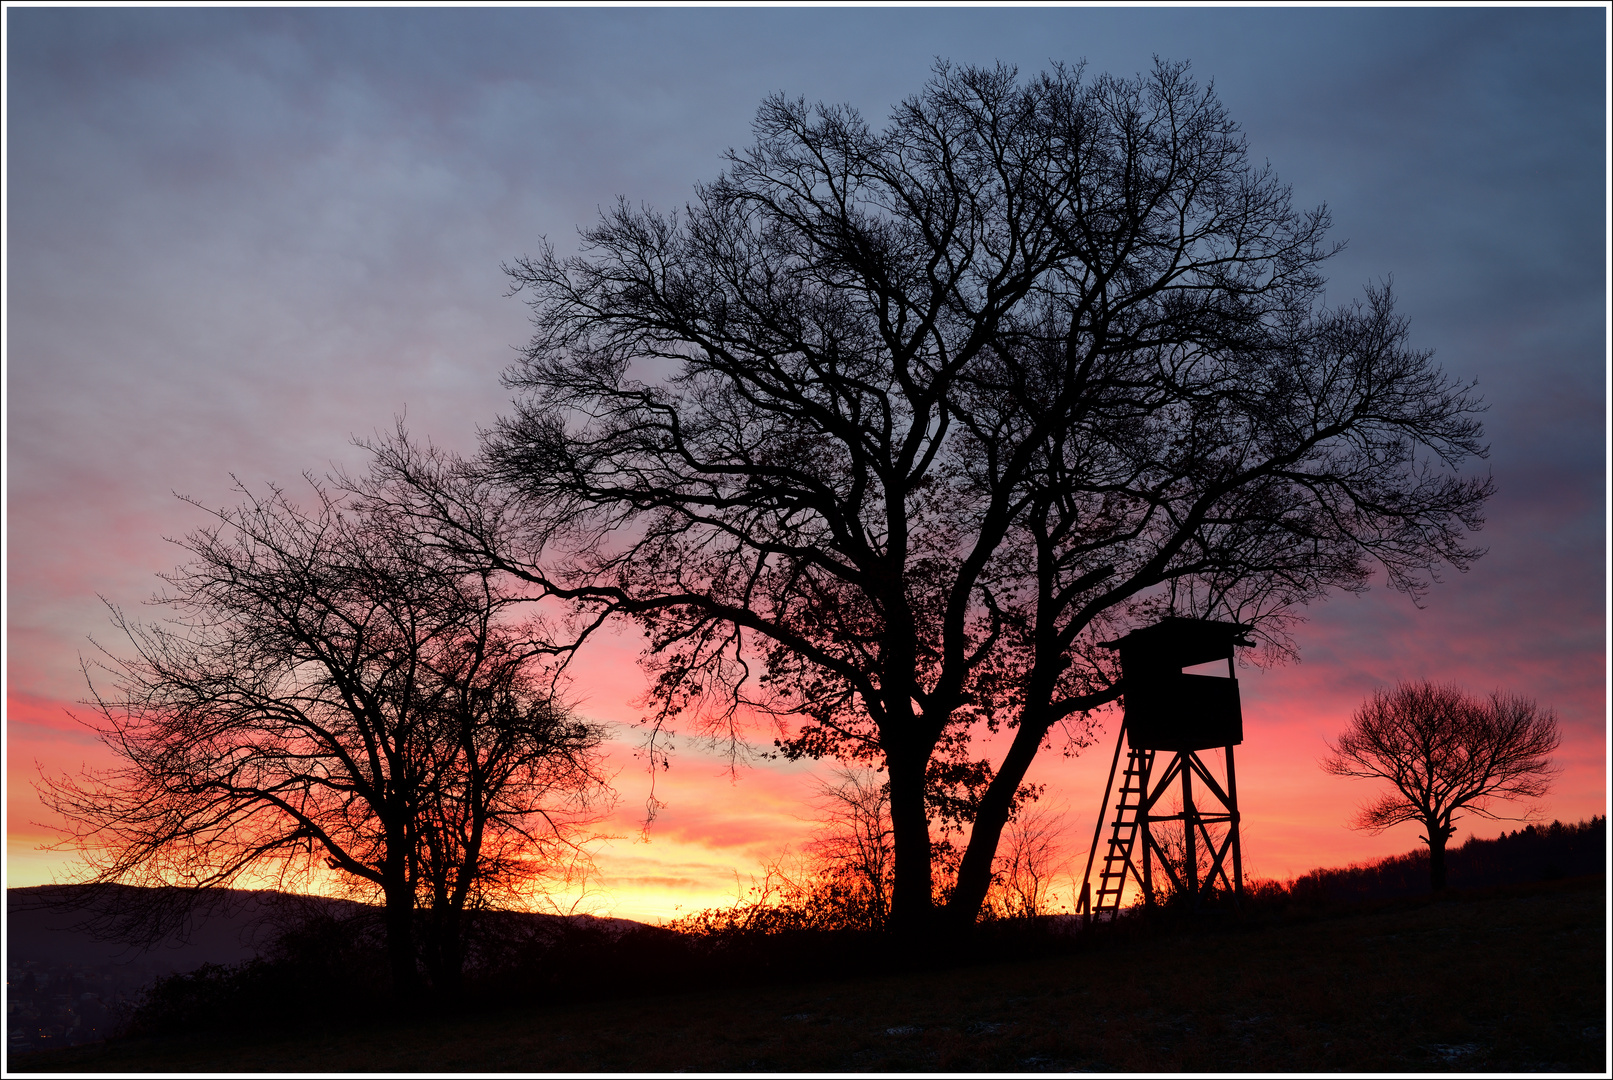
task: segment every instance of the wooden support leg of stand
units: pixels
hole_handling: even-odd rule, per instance
[[[1234,904],[1241,908],[1243,896],[1243,883],[1241,867],[1241,814],[1238,807],[1233,745],[1228,745],[1225,749],[1227,776],[1227,792],[1230,802],[1230,827],[1232,831],[1232,852],[1234,887]]]
[[[1156,901],[1152,881],[1151,857],[1154,844],[1151,831],[1151,802],[1148,795],[1151,783],[1151,761],[1145,767],[1140,779],[1141,787],[1144,793],[1138,813],[1138,827],[1143,845],[1142,886],[1145,906],[1151,911]]]
[[[1197,870],[1196,832],[1198,827],[1197,816],[1192,802],[1191,766],[1191,753],[1185,755],[1181,771],[1182,785],[1184,852],[1187,889],[1191,907],[1196,910],[1199,899],[1199,884]]]

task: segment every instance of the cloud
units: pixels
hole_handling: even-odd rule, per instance
[[[1432,591],[1422,611],[1386,591],[1319,604],[1299,632],[1303,664],[1245,676],[1251,859],[1273,869],[1407,846],[1404,836],[1366,842],[1340,824],[1362,792],[1316,776],[1317,745],[1375,684],[1422,676],[1517,690],[1558,708],[1573,736],[1551,814],[1599,813],[1606,742],[1603,646],[1605,317],[1603,14],[1595,9],[176,9],[8,8],[7,587],[8,775],[37,750],[65,764],[77,750],[50,710],[83,694],[76,658],[108,625],[98,594],[134,611],[182,552],[165,543],[204,520],[171,493],[232,505],[231,473],[255,486],[362,460],[350,443],[406,412],[413,430],[461,451],[509,404],[497,377],[529,332],[522,304],[505,296],[500,265],[548,240],[570,254],[577,229],[617,196],[674,209],[721,169],[723,150],[746,143],[754,107],[770,92],[857,105],[873,123],[922,84],[936,57],[1040,70],[1053,57],[1127,75],[1161,57],[1190,59],[1303,206],[1327,202],[1346,249],[1331,263],[1328,302],[1341,305],[1390,273],[1416,347],[1433,349],[1454,379],[1479,379],[1499,492],[1480,538],[1491,553]],[[808,773],[769,765],[742,769],[737,783],[683,739],[678,759],[656,788],[668,804],[647,848],[612,848],[701,870],[622,869],[643,887],[747,869],[806,830]],[[576,693],[588,715],[630,726],[640,716],[636,637],[602,638],[577,665]],[[1046,756],[1037,765],[1090,828],[1108,753],[1101,743],[1073,762]],[[631,835],[649,785],[624,733],[617,831]]]

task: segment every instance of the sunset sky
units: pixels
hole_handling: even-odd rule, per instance
[[[498,377],[528,335],[525,306],[506,296],[501,266],[551,240],[561,253],[615,196],[670,209],[719,172],[724,150],[747,145],[754,108],[770,92],[856,106],[874,124],[925,81],[935,60],[1015,64],[1027,76],[1058,60],[1128,77],[1160,58],[1189,60],[1304,207],[1326,202],[1345,250],[1328,265],[1328,303],[1343,305],[1390,276],[1414,344],[1483,394],[1496,494],[1481,540],[1490,550],[1467,574],[1449,574],[1420,607],[1386,589],[1318,604],[1297,632],[1301,663],[1241,673],[1246,737],[1237,757],[1248,873],[1272,878],[1414,848],[1414,826],[1371,837],[1346,827],[1371,785],[1325,776],[1316,763],[1366,693],[1400,679],[1427,678],[1525,694],[1558,711],[1565,736],[1544,817],[1576,820],[1606,811],[1608,770],[1605,677],[1605,9],[1564,9],[463,9],[6,9],[8,137],[6,251],[6,885],[36,885],[69,872],[65,856],[38,850],[51,834],[30,786],[36,775],[103,761],[94,738],[67,715],[86,694],[79,663],[91,636],[112,645],[103,600],[136,610],[182,553],[169,542],[202,522],[174,493],[229,505],[232,475],[255,487],[362,462],[351,443],[404,417],[414,433],[466,454],[509,401]],[[830,768],[750,764],[731,777],[718,757],[685,739],[655,792],[666,808],[645,834],[640,827],[650,783],[637,747],[638,639],[628,630],[590,646],[573,689],[585,715],[614,724],[617,805],[590,909],[649,919],[725,901],[769,858],[811,831],[810,793]],[[1049,753],[1032,770],[1066,825],[1068,855],[1084,859],[1112,743],[1113,716],[1099,745],[1071,760]],[[1466,818],[1456,840],[1515,826]]]

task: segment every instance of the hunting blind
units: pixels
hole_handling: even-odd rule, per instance
[[[1124,713],[1078,904],[1087,921],[1117,912],[1128,880],[1136,881],[1148,906],[1156,902],[1156,885],[1165,883],[1194,908],[1220,884],[1236,899],[1242,895],[1241,854],[1233,748],[1244,739],[1233,649],[1250,646],[1248,625],[1172,616],[1102,645],[1120,652]],[[1219,779],[1199,751],[1223,748],[1226,774]],[[1167,852],[1171,837],[1157,830],[1163,822],[1181,822],[1181,849]],[[1183,671],[1221,660],[1227,661],[1226,677]],[[1129,750],[1117,800],[1110,807],[1122,746]],[[1092,872],[1107,824],[1110,833],[1093,894]],[[1180,789],[1180,811],[1160,805],[1171,791]],[[1200,874],[1199,846],[1209,853],[1208,867]],[[1156,882],[1156,865],[1165,881]]]

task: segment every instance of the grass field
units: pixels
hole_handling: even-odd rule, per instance
[[[139,1072],[576,1071],[1373,1071],[1607,1071],[1606,879],[1599,877],[1491,890],[1280,923],[1102,938],[1074,955],[945,971],[680,995],[676,986],[645,987],[645,996],[562,1007],[514,1007],[481,1015],[347,1031],[304,1030],[252,1041],[208,1036],[114,1043],[14,1058],[9,1071]]]

